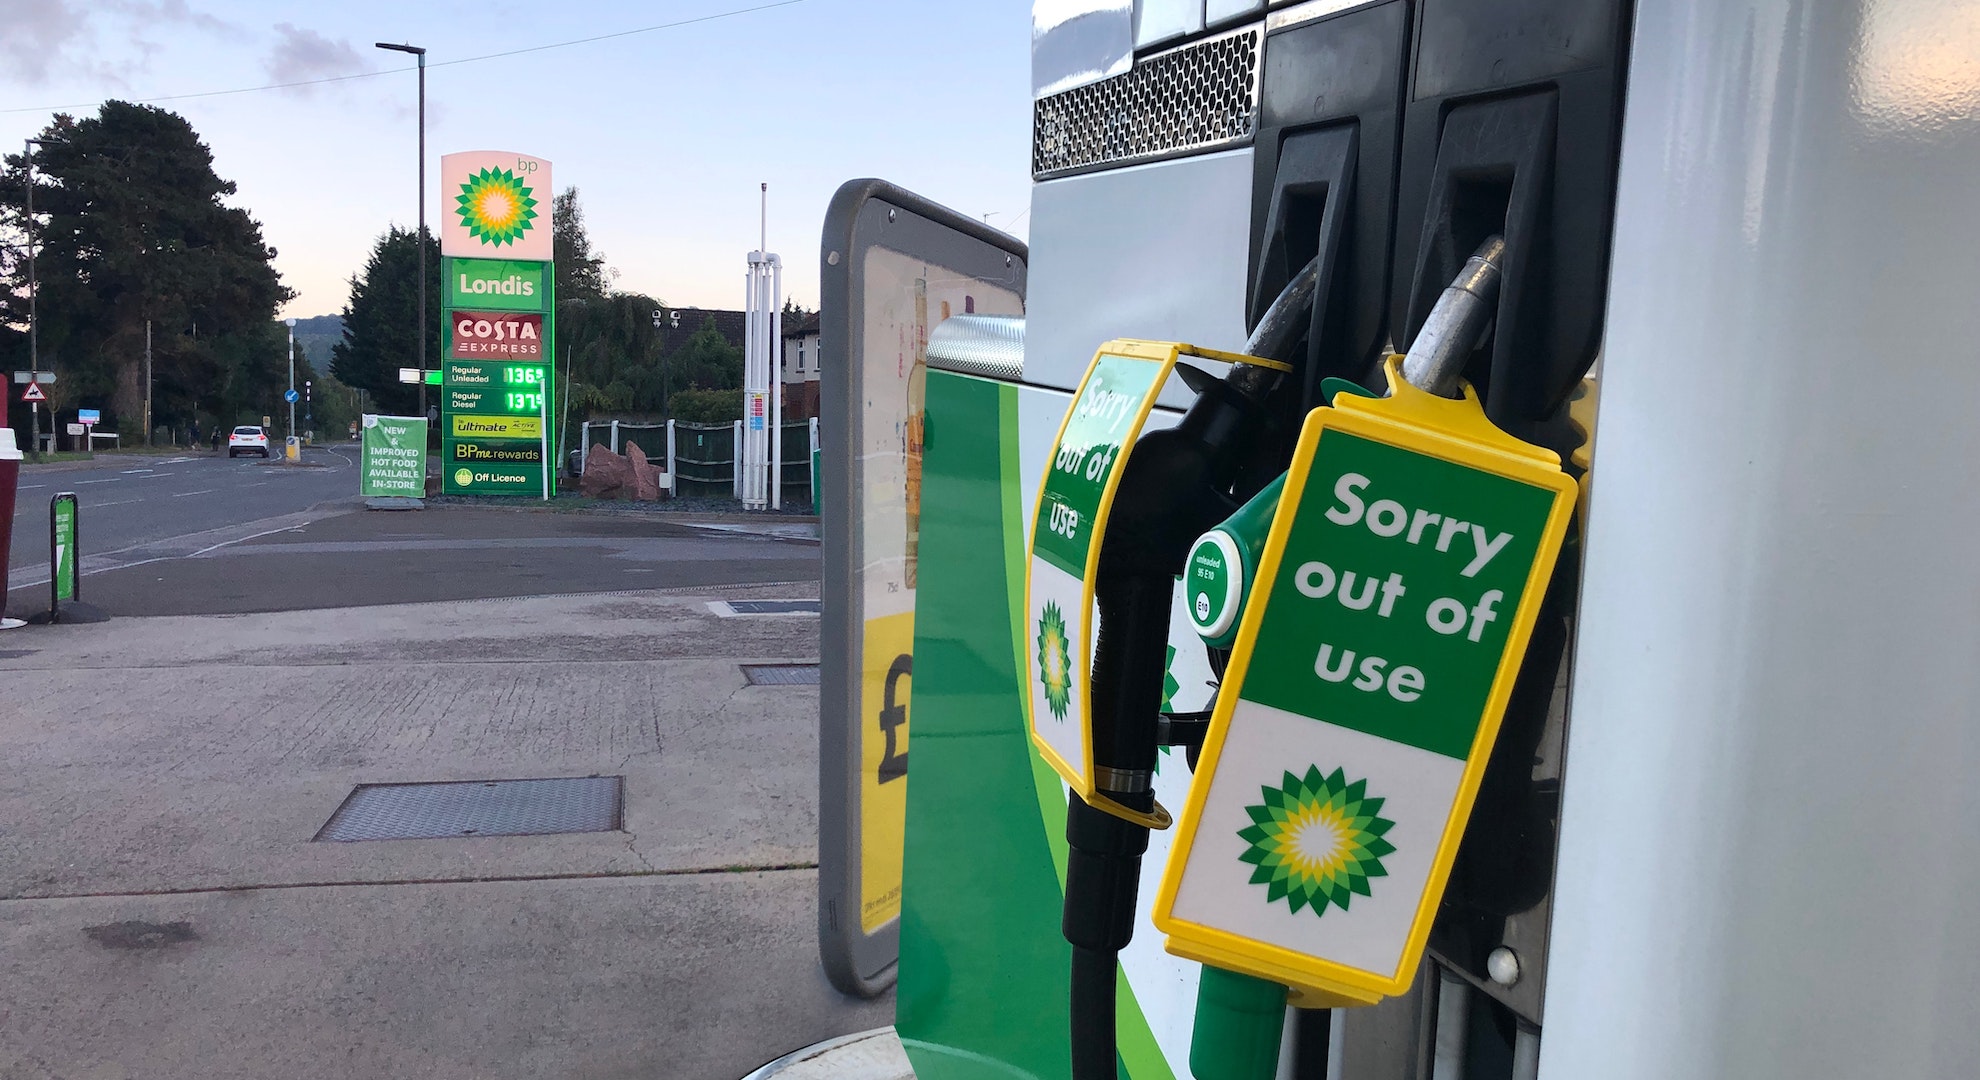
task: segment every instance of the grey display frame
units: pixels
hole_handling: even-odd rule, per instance
[[[878,996],[894,983],[899,953],[899,918],[868,934],[860,927],[860,789],[861,747],[858,717],[863,628],[855,623],[853,602],[863,550],[857,528],[866,507],[857,490],[850,448],[860,445],[858,402],[864,401],[862,370],[851,358],[863,356],[860,322],[867,298],[862,273],[867,249],[878,246],[913,256],[1025,296],[1029,248],[1018,239],[881,179],[850,180],[837,190],[825,215],[820,248],[820,363],[827,376],[821,380],[821,609],[820,639],[818,928],[821,961],[830,982],[843,993],[864,997]]]

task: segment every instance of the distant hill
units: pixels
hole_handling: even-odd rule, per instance
[[[343,338],[343,326],[341,316],[333,314],[298,319],[294,332],[296,339],[303,347],[304,354],[315,369],[328,373],[332,347]]]

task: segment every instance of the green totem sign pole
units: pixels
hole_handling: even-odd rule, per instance
[[[543,499],[554,490],[554,288],[550,162],[509,152],[476,151],[445,155],[442,160],[443,221],[441,230],[444,282],[441,425],[443,491],[449,494],[521,495]]]

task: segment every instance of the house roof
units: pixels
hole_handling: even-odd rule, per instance
[[[784,326],[782,336],[786,339],[793,339],[805,336],[817,336],[820,332],[820,314],[813,311],[802,320],[793,325],[789,324]]]
[[[739,349],[744,346],[746,313],[734,310],[685,308],[663,308],[663,320],[660,330],[662,352],[671,353],[702,327],[708,319],[713,318],[717,330],[729,344]],[[679,315],[677,327],[671,316]]]

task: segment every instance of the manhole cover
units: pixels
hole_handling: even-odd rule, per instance
[[[741,665],[742,670],[751,685],[818,685],[820,681],[818,664],[773,664]]]
[[[793,600],[743,600],[710,602],[708,606],[715,614],[725,617],[741,615],[816,615],[821,613],[820,601],[816,599],[797,599]]]
[[[317,841],[351,841],[482,836],[510,836],[611,831],[621,828],[622,776],[481,781],[358,785],[313,839]]]

